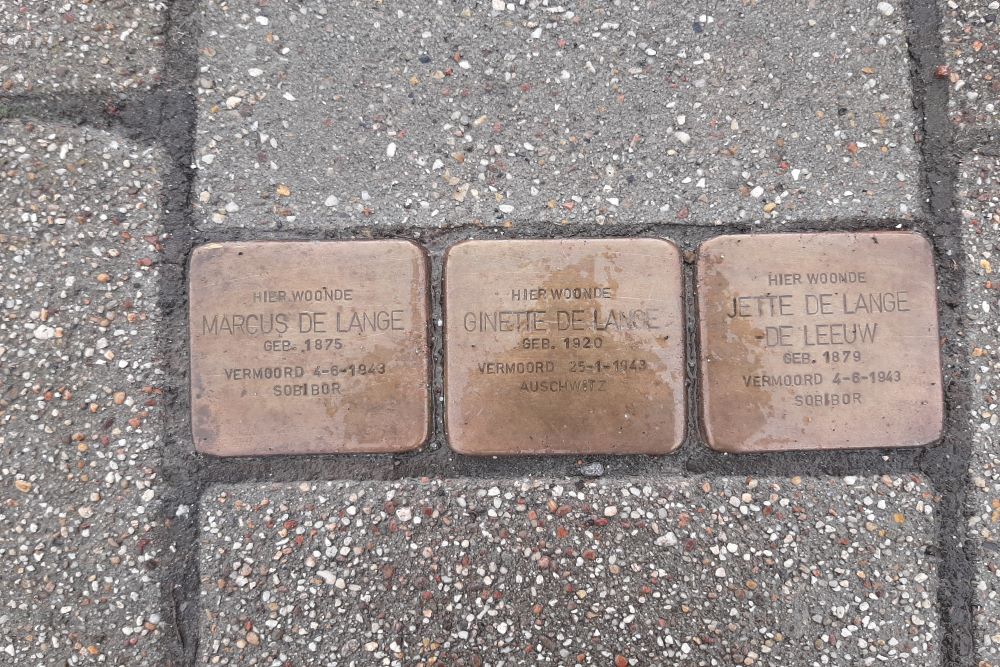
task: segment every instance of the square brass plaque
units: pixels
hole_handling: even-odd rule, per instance
[[[934,262],[930,243],[920,234],[905,232],[823,233],[722,236],[705,242],[700,248],[697,267],[703,426],[711,448],[737,452],[781,450],[919,446],[938,439],[942,431],[943,411]]]
[[[221,456],[309,453],[394,452],[418,448],[427,438],[429,421],[428,310],[427,261],[423,250],[407,241],[349,241],[341,242],[258,242],[212,243],[194,249],[190,267],[190,318],[192,429],[197,450]]]
[[[453,449],[468,454],[642,453],[661,454],[674,450],[683,440],[685,423],[684,344],[681,265],[678,250],[671,242],[659,239],[468,241],[452,247],[446,256],[445,275],[447,429]]]

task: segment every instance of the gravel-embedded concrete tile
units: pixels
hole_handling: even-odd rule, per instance
[[[107,132],[20,121],[0,121],[0,432],[0,601],[0,664],[161,664],[163,636],[156,567],[165,550],[158,535],[160,426],[156,337],[157,255],[160,242],[158,152],[133,145]]]
[[[700,224],[912,217],[919,212],[918,169],[902,3],[861,0],[833,3],[784,0],[759,3],[562,3],[482,1],[467,3],[388,3],[299,1],[203,0],[198,91],[196,213],[201,227],[314,228],[400,224],[427,226],[599,223],[637,226],[657,222]]]
[[[951,86],[949,105],[952,120],[958,127],[1000,129],[1000,17],[1000,0],[942,0],[943,14],[943,48],[947,63],[936,71],[939,76],[949,78]]]
[[[922,477],[745,479],[740,478],[584,480],[476,480],[257,484],[210,486],[201,502],[200,664],[459,665],[593,664],[602,665],[928,665],[940,664],[936,561],[928,552],[935,542],[935,493]]]
[[[168,5],[163,0],[107,0],[76,2],[49,0],[0,0],[0,94],[119,91],[129,89],[146,89],[157,83],[161,74]]]
[[[979,548],[979,570],[976,585],[976,616],[980,657],[988,667],[1000,667],[1000,489],[1000,347],[1000,233],[1000,157],[974,154],[960,165],[957,189],[964,238],[966,267],[968,271],[966,324],[965,335],[974,384],[970,417],[973,434],[973,449],[970,474],[974,484],[969,532]]]

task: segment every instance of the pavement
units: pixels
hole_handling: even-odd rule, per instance
[[[721,4],[713,14],[694,2],[676,2],[655,10],[615,3],[558,6],[545,3],[457,3],[450,6],[346,3],[331,12],[325,2],[268,2],[220,0],[200,4],[203,51],[199,60],[196,140],[198,217],[201,229],[240,227],[310,229],[336,224],[376,229],[390,223],[434,228],[522,221],[567,225],[597,225],[781,223],[812,219],[889,217],[909,219],[919,207],[917,164],[903,12],[887,15],[866,1],[840,7],[783,2],[746,6]]]
[[[995,0],[696,3],[485,1],[426,3],[212,0],[69,2],[0,0],[0,554],[0,664],[7,665],[754,665],[1000,665],[1000,440],[997,436],[1000,314],[1000,4]],[[194,453],[189,420],[186,262],[195,244],[234,239],[407,238],[422,244],[431,257],[433,322],[441,319],[440,281],[443,250],[463,238],[670,237],[687,253],[722,232],[898,229],[922,231],[935,245],[947,418],[944,438],[927,449],[725,455],[707,449],[698,430],[697,382],[690,383],[687,439],[676,453],[662,457],[466,457],[451,452],[445,435],[440,323],[432,328],[434,423],[428,446],[412,454],[215,459]],[[688,367],[696,353],[689,317]]]
[[[202,608],[200,659],[205,664],[279,664],[284,660],[319,664],[333,655],[344,664],[700,664],[709,659],[740,665],[793,664],[804,654],[820,664],[940,664],[933,555],[935,493],[923,478],[751,479],[713,476],[578,482],[571,480],[405,480],[389,484],[347,482],[223,485],[209,487],[202,501],[201,552]]]

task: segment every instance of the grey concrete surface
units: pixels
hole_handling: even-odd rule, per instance
[[[928,553],[935,538],[935,492],[921,477],[832,479],[663,478],[584,482],[577,480],[474,480],[224,485],[207,488],[202,504],[200,557],[202,586],[201,662],[206,664],[463,665],[591,664],[596,665],[931,665],[940,662],[935,558]]]
[[[945,67],[937,75],[947,79],[951,88],[949,107],[953,124],[962,129],[987,129],[1000,130],[1000,0],[942,0],[944,19],[942,27],[943,47],[946,58]]]
[[[161,454],[158,362],[156,358],[160,156],[156,150],[138,146],[108,132],[33,121],[1,121],[0,126],[0,382],[0,572],[0,665],[161,664],[163,603],[158,593],[158,563],[165,550],[158,529],[161,519],[158,464]]]
[[[107,92],[149,88],[157,83],[161,75],[168,4],[162,0],[108,0],[68,2],[61,0],[0,0],[0,94],[84,92]]]
[[[598,225],[785,223],[891,218],[910,219],[922,212],[903,3],[862,0],[832,3],[785,0],[762,3],[550,3],[546,2],[344,3],[232,0],[207,0],[200,5],[201,34],[197,80],[196,223],[202,231],[231,228],[317,230],[346,226],[371,230],[399,224],[436,228],[463,225]]]
[[[980,566],[976,583],[976,620],[980,637],[980,655],[983,667],[1000,666],[1000,526],[1000,426],[1000,282],[1000,156],[975,153],[961,163],[957,185],[957,200],[965,237],[965,259],[970,275],[968,283],[966,343],[973,372],[973,403],[969,414],[973,433],[973,451],[970,474],[974,489],[971,498],[969,525],[971,538],[978,548]]]
[[[501,0],[424,3],[219,0],[0,0],[0,555],[0,665],[401,664],[506,664],[572,664],[581,651],[592,664],[896,664],[998,667],[996,360],[996,212],[996,2],[992,0],[784,0],[730,3]],[[674,236],[688,252],[712,235],[759,229],[879,229],[898,225],[927,233],[936,246],[948,418],[946,437],[931,449],[733,457],[706,450],[692,406],[688,441],[671,457],[469,459],[450,452],[436,405],[435,442],[416,455],[216,460],[192,452],[187,411],[185,264],[194,243],[235,238],[409,238],[431,252],[436,315],[442,251],[464,237]],[[440,336],[435,335],[435,399],[441,398]]]

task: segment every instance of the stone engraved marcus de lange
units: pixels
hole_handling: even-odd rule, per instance
[[[426,260],[422,250],[407,241],[351,242],[274,242],[210,244],[194,250],[191,268],[192,419],[196,447],[201,451],[221,455],[293,453],[402,451],[420,446],[428,435],[427,305]]]

